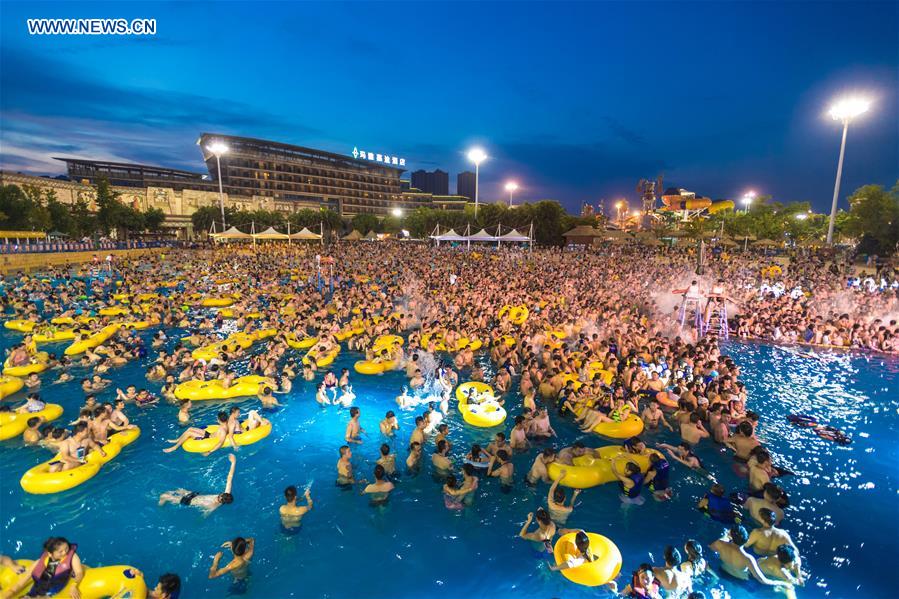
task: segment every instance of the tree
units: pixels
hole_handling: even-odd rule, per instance
[[[380,231],[380,222],[377,217],[372,214],[361,213],[354,216],[352,220],[352,224],[353,228],[361,232],[363,235],[370,231]]]
[[[72,234],[77,237],[80,238],[93,236],[99,227],[96,216],[90,211],[88,203],[82,199],[78,199],[73,205],[71,209],[72,225]]]
[[[144,223],[146,230],[156,233],[163,230],[163,223],[165,222],[166,216],[163,210],[157,208],[153,208],[144,213]]]
[[[101,233],[107,235],[118,227],[121,216],[120,208],[124,206],[119,202],[118,193],[114,191],[105,176],[97,179],[96,188],[97,222]]]
[[[897,228],[895,224],[899,219],[899,181],[889,192],[879,185],[866,185],[856,190],[849,198],[850,209],[849,218],[846,223],[846,232],[861,239],[867,253],[889,254],[895,252],[899,238],[896,234]]]

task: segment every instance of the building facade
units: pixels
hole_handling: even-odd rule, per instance
[[[475,199],[476,177],[475,173],[464,171],[457,174],[457,186],[456,195],[467,198],[472,201]]]
[[[445,196],[449,195],[449,178],[448,173],[438,169],[430,172],[423,170],[414,171],[411,175],[411,187],[419,190],[423,192],[439,196]]]

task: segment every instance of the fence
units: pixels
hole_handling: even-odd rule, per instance
[[[179,247],[191,245],[186,243],[177,241],[155,241],[132,240],[128,241],[101,241],[97,242],[51,241],[45,241],[18,243],[0,243],[0,254],[22,254],[49,253],[120,250],[168,247]]]

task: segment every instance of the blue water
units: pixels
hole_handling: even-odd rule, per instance
[[[182,451],[164,455],[165,441],[180,434],[175,407],[164,402],[153,408],[128,407],[128,414],[144,434],[89,482],[61,495],[29,496],[17,485],[23,471],[51,456],[46,450],[23,446],[20,439],[0,443],[0,553],[34,558],[46,536],[62,535],[77,543],[83,560],[90,565],[129,564],[142,569],[150,580],[169,570],[182,575],[185,597],[241,595],[248,597],[416,597],[431,594],[448,597],[556,597],[603,596],[605,591],[576,586],[553,572],[517,534],[527,514],[545,503],[546,485],[533,491],[522,483],[535,451],[514,458],[518,483],[510,494],[502,494],[496,481],[483,481],[473,506],[459,513],[446,510],[438,482],[429,473],[431,447],[426,450],[426,468],[416,477],[404,476],[387,507],[374,508],[355,492],[339,490],[332,481],[349,411],[330,407],[322,410],[313,400],[314,384],[297,379],[284,407],[268,415],[275,425],[272,435],[256,445],[240,448],[234,487],[235,502],[204,518],[197,509],[157,505],[158,494],[180,486],[206,494],[223,491],[228,464],[224,450],[207,458]],[[811,576],[799,596],[893,596],[893,582],[880,571],[897,538],[897,395],[899,364],[877,357],[830,355],[809,359],[788,350],[758,345],[730,344],[727,348],[741,366],[750,392],[750,408],[762,413],[761,437],[775,453],[775,460],[797,474],[780,480],[793,500],[784,525],[792,533]],[[723,530],[694,509],[695,502],[710,482],[675,465],[672,480],[677,493],[673,501],[623,508],[612,485],[584,491],[568,525],[604,534],[616,542],[624,557],[623,574],[652,559],[659,565],[664,547],[693,537],[707,545]],[[352,380],[368,438],[353,454],[357,472],[369,478],[380,443],[378,424],[406,379],[398,372],[370,378],[354,373]],[[238,535],[257,539],[249,584],[235,588],[228,579],[207,580],[207,569],[220,545]],[[284,534],[277,513],[285,486],[311,483],[315,507],[296,534]],[[791,412],[809,413],[841,429],[854,438],[851,446],[841,447],[788,424],[784,417]],[[469,427],[453,412],[448,419],[457,465],[472,442],[488,443],[494,431]],[[730,491],[746,485],[731,469],[731,460],[707,443],[697,453]],[[72,420],[84,396],[76,382],[43,388],[42,396],[66,407],[65,419]],[[142,365],[134,363],[107,375],[123,388],[129,383],[156,389],[158,384],[145,384]],[[554,422],[562,446],[583,438],[596,447],[611,443],[595,436],[585,436],[558,417]],[[725,579],[713,585],[741,598],[773,592]],[[195,423],[211,423],[225,402],[197,402]],[[401,464],[415,413],[400,413],[402,442],[394,442]],[[350,368],[359,355],[344,351],[334,366]],[[645,436],[648,442],[677,440],[668,432]],[[0,345],[6,349],[19,336],[3,330]],[[114,386],[98,395],[101,401],[114,397]],[[510,399],[512,415],[518,412],[520,397]],[[243,408],[259,407],[255,401],[242,401]]]

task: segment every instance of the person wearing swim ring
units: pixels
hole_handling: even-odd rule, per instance
[[[31,582],[32,586],[26,596],[31,597],[42,597],[55,596],[63,591],[70,582],[74,581],[69,596],[73,599],[80,599],[81,595],[77,587],[85,576],[85,570],[77,553],[77,544],[70,544],[68,540],[62,537],[50,537],[43,545],[43,552],[33,564],[21,574],[14,584],[7,589],[0,591],[0,598],[5,599],[16,597]]]

